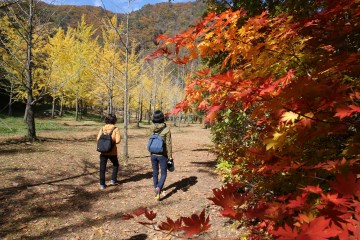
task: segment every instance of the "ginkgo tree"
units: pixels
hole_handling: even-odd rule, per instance
[[[62,106],[64,105],[65,97],[65,90],[70,81],[76,75],[70,70],[72,69],[71,56],[72,52],[68,50],[75,46],[75,38],[71,31],[65,32],[60,27],[53,36],[49,38],[49,43],[44,47],[47,53],[47,57],[45,62],[46,70],[46,75],[48,78],[47,84],[48,88],[48,92],[52,99],[52,111],[51,115],[54,119],[55,113],[55,107],[58,99],[60,103],[59,115],[62,116],[63,110]]]
[[[170,38],[166,36],[159,36],[159,49],[147,59],[164,56],[179,64],[184,64],[199,57],[207,60],[216,55],[220,68],[208,69],[204,68],[188,78],[185,100],[178,104],[177,110],[191,110],[195,103],[197,110],[206,110],[208,122],[226,121],[224,112],[231,111],[232,116],[246,115],[241,121],[250,123],[240,140],[247,144],[233,145],[231,180],[224,187],[212,190],[215,196],[209,199],[222,208],[221,215],[240,221],[246,226],[250,238],[309,239],[329,239],[337,236],[341,239],[358,239],[360,231],[360,183],[357,179],[360,173],[359,162],[359,105],[360,91],[358,83],[360,73],[359,42],[360,2],[355,0],[334,1],[314,1],[314,6],[320,6],[304,19],[284,13],[273,16],[266,12],[249,17],[243,9],[208,14],[203,20],[183,33]],[[222,145],[231,144],[225,141]]]
[[[38,1],[30,0],[28,2],[18,1],[11,1],[2,5],[4,10],[0,23],[2,33],[1,44],[1,50],[2,60],[1,64],[7,73],[7,78],[10,82],[10,90],[15,92],[10,94],[11,98],[15,94],[15,99],[20,99],[26,103],[26,108],[24,116],[24,120],[26,121],[28,130],[27,137],[30,141],[34,141],[36,137],[34,106],[45,94],[46,90],[45,78],[43,68],[43,62],[45,53],[42,50],[45,43],[45,36],[48,29],[44,28],[45,25],[40,19],[38,15],[40,11]]]
[[[90,70],[95,66],[97,58],[96,57],[99,47],[97,43],[97,39],[93,38],[94,32],[93,27],[85,22],[85,18],[83,16],[76,29],[67,29],[74,35],[75,39],[75,44],[69,49],[71,53],[70,58],[71,67],[69,70],[69,74],[72,76],[65,88],[66,95],[69,96],[76,110],[75,116],[76,120],[80,120],[80,114],[81,112],[80,107],[84,107],[86,103],[93,99],[91,97],[92,91],[92,87],[94,76],[94,72]]]
[[[114,16],[106,21],[102,30],[103,41],[103,45],[97,55],[98,63],[93,70],[96,78],[99,83],[99,88],[94,92],[96,96],[98,96],[99,100],[102,101],[103,96],[106,96],[106,100],[108,107],[108,113],[114,113],[113,105],[115,96],[122,96],[123,92],[122,83],[123,85],[123,78],[124,72],[122,67],[124,62],[125,54],[119,43],[120,43],[120,36],[116,33],[119,31],[123,31],[124,26],[119,24],[117,17]],[[115,26],[118,29],[114,29]]]

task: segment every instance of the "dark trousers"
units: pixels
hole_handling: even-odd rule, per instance
[[[151,160],[153,172],[153,181],[155,189],[157,187],[161,188],[160,189],[160,191],[163,187],[167,176],[167,162],[168,158],[164,156],[151,154]],[[159,165],[160,167],[161,175],[159,180]]]
[[[107,161],[109,158],[113,165],[113,168],[111,180],[116,181],[117,181],[117,177],[119,166],[119,162],[117,156],[108,156],[100,154],[100,185],[105,185],[105,176]]]

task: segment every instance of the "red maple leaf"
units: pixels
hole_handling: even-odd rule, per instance
[[[221,206],[224,209],[219,212],[223,215],[223,216],[238,220],[242,218],[242,214],[236,210],[235,209],[245,203],[248,199],[252,197],[252,194],[241,194],[236,191],[245,184],[237,183],[227,183],[225,186],[220,189],[213,189],[213,191],[214,197],[208,198],[208,199],[213,201],[215,205]]]
[[[145,213],[145,217],[151,221],[155,218],[157,214],[156,213],[152,211],[147,211],[146,209]]]
[[[303,192],[301,196],[296,196],[295,200],[289,200],[289,204],[288,202],[287,207],[292,208],[302,208],[306,203],[307,198],[308,194]]]
[[[208,113],[206,117],[206,120],[210,122],[214,121],[215,117],[216,118],[218,111],[223,107],[220,105],[213,105],[209,107]]]
[[[310,192],[317,194],[323,193],[322,192],[322,190],[319,186],[319,185],[315,186],[306,186],[305,188],[301,188],[305,191]]]
[[[299,233],[295,230],[297,229],[292,229],[291,227],[286,224],[285,224],[284,228],[282,227],[281,227],[277,230],[276,231],[272,231],[271,233],[276,236],[279,236],[278,240],[292,240],[297,238],[298,234]]]
[[[272,203],[268,205],[265,209],[265,213],[263,214],[269,219],[280,220],[284,217],[285,207],[282,203],[272,202]]]
[[[268,205],[261,201],[257,205],[253,207],[247,208],[246,212],[244,214],[248,219],[252,219],[259,218],[263,219],[267,209],[268,209]]]
[[[341,207],[337,207],[333,205],[333,207],[326,207],[328,208],[319,209],[319,214],[327,219],[330,219],[332,223],[336,224],[337,226],[341,226],[343,229],[343,225],[349,222],[349,221],[352,217],[351,211],[350,213],[348,209],[348,208],[340,206]]]
[[[326,240],[329,238],[334,237],[341,233],[336,227],[331,227],[330,224],[330,219],[326,219],[323,217],[319,217],[308,223],[310,224],[304,223],[302,226],[302,230],[299,235],[297,239],[301,239],[322,240]]]
[[[174,221],[168,217],[166,222],[161,222],[158,226],[160,230],[168,231],[170,232],[177,231],[181,229],[182,222],[182,218],[180,218]]]
[[[352,233],[353,237],[353,239],[360,239],[360,223],[359,219],[352,219],[348,225],[347,223],[348,230]]]
[[[133,211],[133,214],[137,216],[139,216],[145,213],[147,210],[146,208],[141,207]]]
[[[210,69],[209,68],[205,68],[201,70],[196,72],[197,75],[200,76],[205,76],[209,75],[210,71]]]
[[[344,195],[345,196],[350,196],[354,195],[360,198],[360,181],[357,181],[357,179],[356,174],[342,175],[344,174],[338,174],[335,181],[329,181],[330,185],[334,188],[334,190]]]
[[[358,106],[353,105],[349,105],[349,108],[352,109],[353,112],[360,112],[360,107]]]
[[[244,185],[244,184],[231,183],[227,183],[226,186],[219,189],[216,188],[212,190],[214,195],[214,197],[208,198],[208,199],[213,201],[215,205],[217,205],[223,207],[224,209],[231,208],[242,205],[251,195],[248,195],[244,196],[237,192],[237,191],[240,187]]]
[[[321,198],[322,200],[330,202],[336,205],[337,206],[341,205],[345,206],[349,206],[350,204],[349,199],[345,198],[338,198],[338,194],[337,193],[335,194],[321,194]]]
[[[233,208],[226,208],[224,209],[219,211],[222,216],[237,220],[240,220],[242,217],[242,213],[241,213],[237,211]]]
[[[351,116],[353,114],[354,110],[351,109],[346,107],[347,108],[337,108],[336,111],[335,118],[336,116],[340,118],[341,121],[343,118]]]
[[[182,220],[185,226],[181,227],[181,231],[182,230],[186,232],[185,237],[187,237],[191,236],[195,234],[198,234],[207,230],[210,228],[211,224],[209,224],[209,216],[207,217],[205,217],[205,209],[199,214],[201,215],[192,214],[191,217],[182,217]]]

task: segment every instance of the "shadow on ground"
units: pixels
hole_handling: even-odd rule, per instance
[[[119,184],[124,184],[130,182],[135,182],[140,181],[145,179],[149,179],[152,178],[152,172],[149,172],[145,173],[141,173],[136,175],[130,176],[125,176],[127,177],[121,180],[119,180]]]
[[[201,162],[190,162],[193,164],[200,165],[198,166],[203,166],[209,168],[214,168],[216,166],[217,162],[216,160],[211,160],[213,161]]]
[[[137,234],[139,235],[135,235],[131,237],[126,239],[127,240],[144,240],[148,238],[149,237],[145,234]]]
[[[79,223],[67,224],[61,223],[79,214],[93,211],[93,205],[97,202],[104,198],[108,198],[121,189],[121,185],[101,191],[93,187],[98,185],[98,178],[93,176],[99,171],[87,171],[80,168],[73,171],[83,171],[83,173],[71,175],[68,173],[63,173],[62,177],[49,181],[45,179],[33,184],[33,180],[25,177],[17,176],[16,180],[20,182],[19,186],[11,187],[0,189],[0,200],[2,204],[0,211],[0,224],[1,226],[0,239],[6,238],[15,239],[49,239],[61,237],[76,229],[77,232],[90,227],[101,226],[104,222],[122,218],[123,213],[119,212],[96,218],[86,218]],[[151,178],[152,172],[142,173],[144,169],[135,169],[119,183],[122,184],[129,182],[139,181],[146,178]],[[31,227],[35,222],[38,227],[40,223],[48,227],[39,228],[37,233],[31,236],[26,235],[26,229]],[[60,223],[49,229],[46,219],[59,219]],[[129,239],[146,239],[146,236],[138,235]]]
[[[190,187],[195,185],[198,181],[196,176],[190,176],[190,177],[182,179],[181,180],[171,184],[167,186],[163,189],[165,191],[171,189],[172,189],[171,191],[164,196],[161,200],[164,200],[168,198],[174,194],[178,191],[182,190],[184,192],[188,191]]]

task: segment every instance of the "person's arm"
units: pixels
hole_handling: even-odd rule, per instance
[[[102,133],[102,127],[99,131],[99,132],[97,136],[96,141],[98,141]]]
[[[114,140],[116,144],[119,144],[120,142],[121,141],[119,128],[117,128],[114,130],[115,136],[114,135],[115,138]]]
[[[169,131],[166,136],[166,147],[167,155],[169,159],[173,159],[172,154],[172,143],[171,132],[169,128]]]

